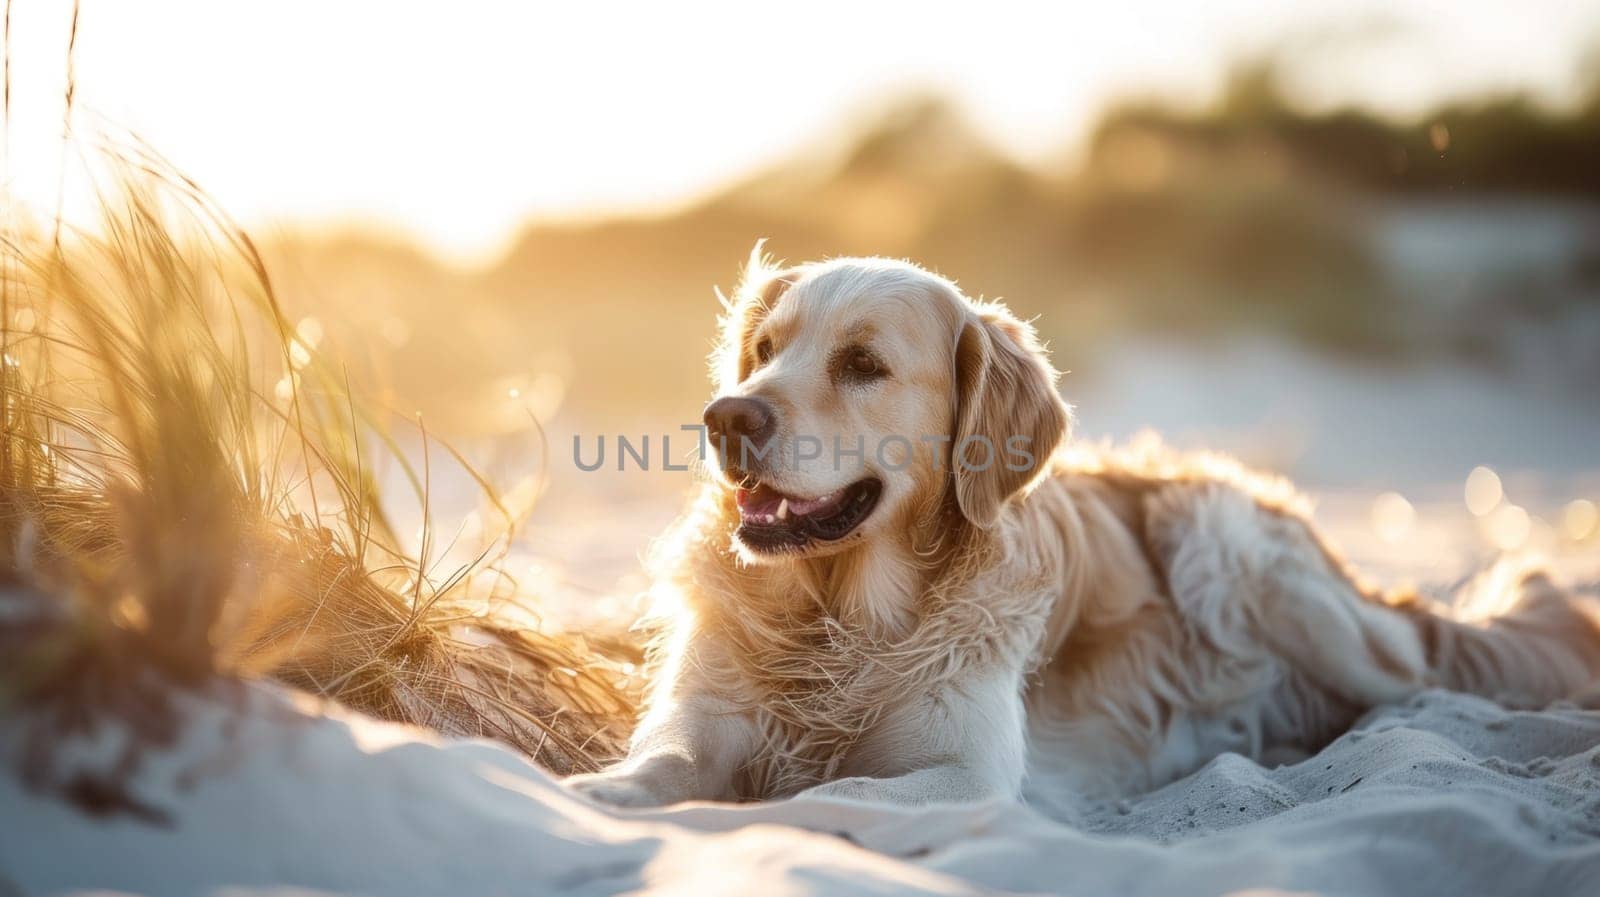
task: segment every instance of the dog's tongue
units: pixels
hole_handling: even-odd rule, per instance
[[[753,489],[739,489],[736,494],[736,503],[743,517],[747,518],[772,516],[777,519],[784,519],[791,515],[805,516],[832,509],[840,503],[846,491],[841,489],[815,499],[801,499],[790,497],[764,484],[759,484]]]
[[[736,496],[736,502],[741,512],[745,515],[775,515],[785,496],[765,484],[760,484],[753,489],[738,489]]]

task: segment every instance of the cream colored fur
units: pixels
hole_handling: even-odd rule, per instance
[[[783,269],[756,255],[731,303],[714,366],[720,394],[763,397],[775,406],[784,429],[830,437],[974,433],[1031,438],[1039,463],[1027,471],[965,472],[949,458],[950,443],[920,443],[899,471],[868,458],[865,469],[885,483],[879,506],[848,538],[783,557],[760,556],[740,544],[731,485],[710,482],[655,552],[660,604],[655,686],[625,762],[568,782],[604,803],[639,806],[697,799],[773,798],[807,792],[914,803],[1020,796],[1025,785],[1108,797],[1155,788],[1228,751],[1279,759],[1315,750],[1370,708],[1437,684],[1537,706],[1600,679],[1600,634],[1593,611],[1534,574],[1493,585],[1507,612],[1484,622],[1460,622],[1418,596],[1383,596],[1361,585],[1315,534],[1304,503],[1287,484],[1214,456],[1172,454],[1154,443],[1116,450],[1068,443],[1068,412],[1032,330],[996,304],[972,302],[947,281],[906,263],[852,258]],[[888,378],[848,389],[827,374],[830,346],[865,339],[888,364]],[[819,496],[860,476],[815,463],[796,463],[765,478],[785,493]]]

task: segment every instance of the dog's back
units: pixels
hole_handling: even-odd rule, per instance
[[[1539,706],[1580,692],[1600,680],[1600,633],[1594,603],[1565,592],[1542,574],[1497,567],[1448,604],[1410,594],[1387,595],[1362,584],[1313,529],[1307,505],[1281,480],[1255,475],[1223,457],[1175,453],[1147,443],[1133,450],[1080,450],[1066,453],[1026,504],[1037,504],[1062,538],[1073,539],[1061,606],[1052,617],[1045,663],[1028,695],[1033,768],[1068,774],[1077,790],[1121,792],[1159,786],[1227,750],[1255,757],[1318,749],[1372,707],[1434,685],[1470,692],[1519,706]]]

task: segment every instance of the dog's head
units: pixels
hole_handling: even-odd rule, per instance
[[[1069,412],[1055,390],[1055,376],[1030,328],[998,304],[969,301],[952,282],[908,263],[879,259],[842,259],[791,267],[776,266],[761,255],[759,244],[724,320],[721,343],[713,360],[719,393],[704,411],[710,444],[740,515],[735,539],[747,560],[833,554],[887,533],[899,534],[952,508],[972,526],[992,527],[1006,502],[1036,481],[1069,427]]]

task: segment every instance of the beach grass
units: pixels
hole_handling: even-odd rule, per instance
[[[415,420],[397,433],[389,413],[356,396],[342,367],[309,342],[285,314],[255,243],[191,181],[135,138],[79,147],[100,212],[97,222],[75,225],[8,206],[0,255],[0,569],[7,613],[0,617],[0,700],[33,718],[35,767],[57,733],[120,718],[151,742],[171,733],[164,695],[238,679],[269,678],[378,717],[508,743],[557,773],[592,770],[619,753],[632,721],[637,647],[623,637],[603,641],[526,624],[538,611],[501,564],[519,521],[484,475],[472,474],[503,521],[464,562],[445,566],[431,519],[410,552],[389,523],[375,470],[399,467],[427,518],[432,465],[467,462]]]

